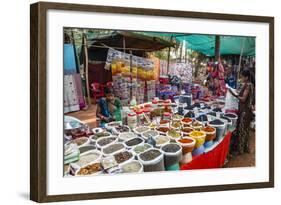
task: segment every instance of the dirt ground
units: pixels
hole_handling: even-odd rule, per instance
[[[246,153],[242,155],[236,156],[235,158],[229,159],[227,163],[224,166],[225,168],[230,167],[244,167],[255,166],[255,132],[253,129],[250,133],[250,153]],[[86,110],[82,110],[77,112],[69,113],[67,115],[75,117],[86,123],[92,128],[97,127],[98,123],[95,115],[97,105],[93,104]]]
[[[229,161],[223,166],[226,167],[246,167],[255,166],[255,131],[251,129],[249,142],[250,146],[250,153],[246,153],[241,155],[236,156],[235,158],[229,159]]]

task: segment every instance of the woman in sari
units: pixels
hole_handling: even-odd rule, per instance
[[[237,126],[232,138],[231,153],[233,155],[241,154],[250,152],[249,147],[249,138],[250,124],[252,116],[252,107],[254,92],[254,88],[252,83],[251,82],[251,74],[249,70],[243,70],[241,73],[241,80],[243,84],[243,86],[239,94],[238,95],[234,93],[233,93],[231,89],[229,89],[230,93],[234,96],[239,100],[238,115]]]

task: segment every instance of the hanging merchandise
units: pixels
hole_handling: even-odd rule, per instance
[[[189,62],[185,63],[175,63],[170,65],[170,73],[168,74],[178,76],[181,80],[182,81],[186,83],[191,83],[192,81],[192,65]]]
[[[155,68],[154,61],[149,59],[131,55],[126,53],[122,52],[109,48],[105,65],[105,69],[109,70],[111,69],[114,86],[115,95],[121,98],[122,105],[128,105],[130,101],[133,97],[136,97],[137,103],[140,104],[145,102],[145,100],[150,100],[155,97],[155,85],[156,73]],[[128,79],[122,81],[121,78]],[[144,82],[148,82],[147,84]]]

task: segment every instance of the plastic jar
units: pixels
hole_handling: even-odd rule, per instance
[[[171,120],[172,118],[172,114],[168,112],[164,112],[163,115],[163,120]]]
[[[153,100],[152,103],[152,107],[153,109],[157,109],[158,107],[158,101],[157,100]]]
[[[139,125],[143,125],[144,123],[144,117],[143,112],[141,109],[140,111],[136,111],[137,117],[137,124]]]
[[[133,129],[137,127],[138,119],[137,118],[137,114],[133,112],[131,113],[129,113],[127,117],[127,123],[130,128]]]

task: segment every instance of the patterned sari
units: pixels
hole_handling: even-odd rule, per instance
[[[245,153],[249,153],[249,138],[250,124],[252,116],[252,112],[251,107],[253,99],[254,94],[253,85],[250,83],[246,83],[243,87],[239,94],[240,97],[242,97],[245,91],[249,92],[245,101],[246,102],[241,102],[241,100],[239,100],[239,107],[238,114],[237,127],[233,134],[231,146],[231,152],[241,154]]]

